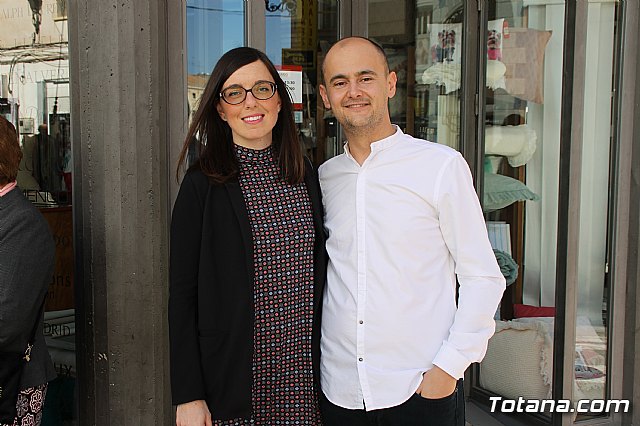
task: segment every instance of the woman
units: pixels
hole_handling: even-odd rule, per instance
[[[43,333],[43,318],[42,305],[53,273],[55,248],[50,229],[42,214],[25,198],[16,183],[16,179],[22,154],[14,126],[0,115],[0,352],[23,353],[32,338],[34,326],[38,322],[29,363],[24,364],[16,407],[17,414],[14,420],[6,424],[15,426],[40,424],[48,380],[55,378],[55,371],[45,344]]]
[[[213,70],[184,143],[179,162],[183,164],[193,140],[197,142],[198,160],[186,173],[173,210],[171,236],[169,318],[170,331],[172,393],[178,425],[319,425],[318,396],[319,310],[326,265],[319,184],[310,163],[303,158],[293,118],[292,106],[285,84],[265,54],[252,48],[241,47],[224,54]]]

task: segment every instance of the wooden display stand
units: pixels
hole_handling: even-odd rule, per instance
[[[518,276],[515,282],[506,288],[500,305],[501,311],[501,317],[504,321],[514,319],[513,304],[517,303],[519,304],[523,303],[523,287],[524,265],[524,235],[525,205],[525,201],[518,201],[507,207],[500,214],[501,218],[511,224],[512,257],[519,266]],[[513,168],[507,165],[503,167],[502,174],[509,176],[524,183],[525,179],[525,166]]]
[[[45,311],[54,311],[74,308],[74,262],[73,241],[72,210],[71,206],[45,208],[39,209],[47,221],[51,229],[55,243],[56,251],[54,272],[51,280],[46,298]]]

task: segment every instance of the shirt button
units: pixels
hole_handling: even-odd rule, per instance
[[[357,359],[361,362],[363,361],[363,358],[361,358]]]
[[[363,320],[361,320],[360,319],[359,324],[363,324]]]

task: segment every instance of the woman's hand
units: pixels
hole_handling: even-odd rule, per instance
[[[457,380],[443,370],[436,366],[433,367],[433,368],[424,373],[422,381],[416,392],[426,399],[438,399],[446,397],[450,395],[455,391]]]
[[[212,421],[211,414],[205,401],[203,400],[197,400],[181,404],[177,406],[176,415],[176,426],[212,426]]]

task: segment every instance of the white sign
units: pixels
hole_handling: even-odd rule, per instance
[[[302,104],[302,71],[292,70],[278,70],[280,75],[287,87],[291,99],[294,104]]]

